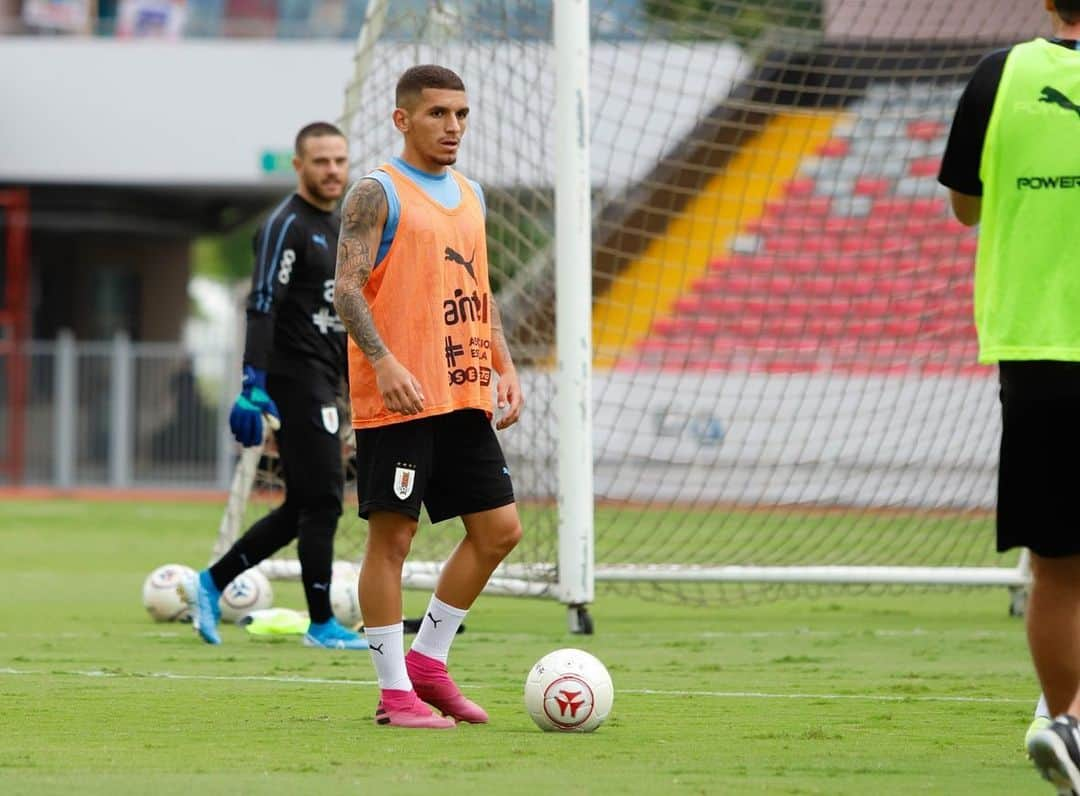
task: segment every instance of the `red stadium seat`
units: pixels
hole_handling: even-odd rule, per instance
[[[828,197],[822,196],[792,194],[784,199],[768,201],[765,205],[765,215],[770,218],[794,218],[808,216],[815,218],[822,218],[828,216],[831,211],[832,200]]]
[[[865,337],[874,339],[879,338],[884,334],[885,328],[886,320],[882,318],[850,318],[846,326],[846,332],[851,337],[858,338]]]
[[[800,337],[806,334],[806,318],[794,315],[790,316],[780,316],[767,318],[763,326],[765,333],[779,338],[786,337]]]
[[[918,317],[930,310],[932,304],[923,297],[897,297],[892,299],[891,305],[893,313],[901,317]]]
[[[699,293],[711,293],[723,287],[723,277],[712,274],[697,278],[693,283],[693,290]]]
[[[959,254],[973,257],[976,255],[978,247],[978,239],[973,236],[962,238],[957,250]]]
[[[814,192],[816,185],[814,179],[797,178],[788,181],[785,186],[785,190],[788,196],[793,197],[810,197]]]
[[[808,242],[815,239],[812,237],[803,237],[798,235],[782,234],[776,234],[766,238],[764,245],[765,251],[780,254],[796,254],[804,251],[804,247]]]
[[[929,218],[943,216],[946,210],[945,198],[910,198],[890,196],[876,198],[872,211],[872,215],[891,217],[895,222],[909,216]]]
[[[822,338],[831,340],[846,334],[846,318],[842,316],[827,317],[819,316],[807,318],[806,329],[806,336],[813,338]]]
[[[861,177],[856,179],[853,190],[856,195],[877,197],[887,194],[892,188],[892,182],[888,179],[872,177]]]
[[[917,177],[935,177],[939,172],[941,165],[941,159],[936,157],[914,159],[909,169],[909,175]]]
[[[748,311],[746,300],[736,297],[717,296],[715,297],[705,297],[701,302],[697,313],[712,316],[718,316],[722,317]]]
[[[871,296],[872,297],[858,299],[851,302],[851,311],[853,315],[865,317],[879,317],[886,316],[890,313],[891,307],[891,301],[889,297]]]
[[[818,194],[831,177],[790,179],[764,206],[760,217],[741,224],[738,234],[758,236],[739,253],[729,253],[710,262],[688,292],[674,301],[673,316],[655,320],[651,337],[617,363],[616,368],[654,367],[673,372],[743,370],[767,373],[809,373],[828,369],[859,374],[928,374],[984,376],[988,369],[976,363],[977,349],[972,320],[972,280],[977,242],[975,234],[952,217],[944,190],[929,196],[905,196],[913,178],[931,180],[940,168],[940,156],[928,154],[909,159],[901,181],[874,172],[874,162],[860,166],[852,160],[853,138],[835,137],[822,144],[815,154],[834,163],[818,163],[819,173],[840,175],[834,188],[838,198]],[[927,119],[904,124],[904,134],[913,141],[940,142],[948,129],[942,122]],[[846,180],[858,173],[848,193]]]
[[[924,326],[923,322],[918,319],[904,318],[894,318],[885,319],[884,326],[884,330],[886,334],[893,335],[897,337],[915,337]]]
[[[685,318],[676,316],[677,317],[667,317],[654,320],[652,327],[653,334],[663,337],[672,337],[683,333],[687,331],[691,328],[690,322]]]
[[[702,311],[704,303],[704,299],[698,295],[691,294],[682,296],[677,299],[674,304],[674,308],[676,312],[688,315],[695,314]],[[659,319],[653,323],[654,332],[657,328],[657,324],[663,320]]]
[[[929,141],[934,141],[944,136],[947,130],[946,126],[940,122],[929,120],[917,120],[909,123],[906,131],[909,138],[914,140]]]
[[[818,147],[817,154],[822,157],[835,158],[839,158],[847,156],[850,152],[851,146],[850,140],[845,138],[833,138]]]
[[[840,278],[836,279],[834,283],[834,291],[836,295],[853,297],[862,296],[867,296],[881,292],[876,280],[871,277],[863,276],[852,276],[854,277]]]

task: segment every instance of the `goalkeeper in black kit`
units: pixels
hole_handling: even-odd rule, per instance
[[[301,129],[296,138],[293,165],[298,177],[297,189],[268,215],[255,233],[255,265],[248,302],[242,390],[230,412],[230,428],[242,446],[261,445],[265,422],[280,422],[277,439],[284,475],[286,497],[282,504],[254,524],[218,561],[181,586],[196,632],[206,643],[219,644],[220,592],[233,578],[296,539],[310,624],[304,638],[305,645],[324,648],[365,650],[369,646],[360,635],[336,622],[330,607],[330,588],[334,536],[342,508],[344,477],[339,428],[338,399],[347,387],[346,330],[334,311],[333,298],[339,224],[338,203],[347,186],[348,164],[347,140],[336,126],[318,121]]]

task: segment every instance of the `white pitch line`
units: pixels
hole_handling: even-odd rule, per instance
[[[369,686],[378,684],[378,680],[360,680],[321,678],[290,676],[226,675],[193,675],[168,672],[114,672],[99,670],[73,670],[48,672],[7,668],[0,668],[0,675],[56,675],[101,678],[155,679],[242,682],[249,681],[294,684],[347,685]]]
[[[806,638],[826,638],[859,637],[867,635],[878,638],[929,638],[940,637],[965,640],[982,640],[992,638],[1022,638],[1022,633],[1007,631],[935,630],[919,628],[890,630],[881,629],[839,631],[824,631],[805,628],[795,628],[787,630],[767,631],[705,631],[696,635],[702,638],[783,638],[787,637]]]
[[[937,695],[834,694],[745,692],[737,691],[700,691],[644,689],[619,689],[618,693],[640,695],[674,697],[706,697],[726,699],[821,700],[840,700],[888,702],[936,702],[953,703],[1032,704],[1032,699],[997,697],[972,697]],[[224,675],[193,675],[168,672],[138,672],[122,673],[97,670],[42,671],[0,668],[0,675],[57,675],[99,678],[138,678],[192,681],[259,682],[310,685],[376,686],[378,681],[337,678],[323,678],[292,676]],[[468,683],[469,688],[487,688],[491,685]]]
[[[689,634],[689,638],[711,639],[716,638],[838,638],[845,637],[908,638],[944,638],[966,640],[979,640],[995,638],[1023,638],[1022,633],[1011,631],[913,628],[909,629],[855,629],[842,631],[818,630],[801,627],[774,631],[747,630],[743,631],[705,631]],[[70,639],[101,638],[103,633],[79,632],[50,633],[46,632],[18,632],[0,631],[0,639],[15,638],[20,639],[35,638],[58,639]],[[191,637],[191,630],[137,632],[133,637],[163,639],[185,637]],[[535,636],[524,633],[501,633],[498,637],[505,640],[534,638]],[[258,639],[252,639],[252,643],[264,643]],[[476,636],[485,635],[477,631]]]
[[[894,702],[919,702],[1029,704],[1033,703],[1032,699],[985,697],[972,697],[937,695],[895,695],[873,694],[835,694],[788,693],[704,691],[655,690],[651,689],[619,689],[618,693],[667,696],[759,699],[852,700]]]

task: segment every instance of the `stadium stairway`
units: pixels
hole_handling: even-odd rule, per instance
[[[594,363],[601,368],[613,366],[621,353],[628,352],[651,335],[653,321],[672,312],[676,300],[694,290],[696,280],[709,273],[709,266],[718,246],[735,237],[748,221],[761,217],[768,203],[782,200],[785,181],[795,176],[807,156],[828,140],[835,126],[845,117],[842,110],[776,113],[763,122],[763,128],[735,152],[722,170],[708,177],[680,211],[671,213],[666,229],[651,239],[646,248],[632,260],[606,293],[598,297],[593,310]]]
[[[782,180],[779,192],[762,202],[762,212],[743,221],[725,247],[671,304],[671,311],[653,320],[649,334],[617,360],[616,367],[690,371],[744,370],[773,373],[796,373],[836,370],[858,373],[982,374],[988,369],[977,364],[971,300],[976,234],[953,219],[936,178],[959,88],[914,84],[874,84],[825,141],[799,163],[797,173]]]

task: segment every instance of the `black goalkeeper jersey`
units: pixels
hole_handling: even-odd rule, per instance
[[[274,209],[256,231],[254,239],[255,265],[246,313],[247,323],[244,363],[273,373],[302,378],[321,376],[336,386],[342,381],[347,369],[345,328],[332,305],[340,214],[318,209],[294,193]]]

